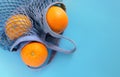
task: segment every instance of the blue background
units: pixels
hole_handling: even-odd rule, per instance
[[[18,52],[13,52],[13,53],[0,49],[0,77],[120,77],[120,0],[64,0],[65,5],[66,4],[68,16],[69,16],[69,25],[67,29],[66,30],[64,35],[72,39],[76,42],[77,46],[77,51],[73,54],[67,55],[59,53],[58,53],[53,61],[49,66],[42,70],[33,70],[25,66],[20,57],[20,53]]]

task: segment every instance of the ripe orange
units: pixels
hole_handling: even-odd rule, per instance
[[[21,51],[21,57],[24,63],[29,66],[34,67],[38,67],[42,65],[46,60],[48,56],[48,52],[46,47],[41,43],[37,42],[32,42],[28,44],[23,47]]]
[[[11,40],[17,39],[18,38],[28,31],[28,28],[29,30],[32,26],[32,24],[30,20],[27,16],[20,14],[16,14],[18,15],[14,15],[12,16],[7,20],[5,28],[6,34],[9,38]]]
[[[68,24],[68,17],[65,11],[60,7],[57,6],[53,6],[49,8],[47,13],[46,16],[47,22],[49,26],[54,32],[59,33],[63,32],[66,28]]]

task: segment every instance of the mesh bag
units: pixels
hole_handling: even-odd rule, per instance
[[[22,47],[32,41],[36,41],[45,44],[49,51],[49,55],[47,60],[43,65],[43,66],[50,63],[54,56],[55,56],[56,52],[57,51],[65,53],[70,53],[74,52],[76,48],[75,43],[71,40],[67,38],[62,35],[64,33],[58,34],[56,33],[51,30],[48,25],[46,19],[46,14],[48,9],[52,6],[58,6],[65,10],[65,5],[62,3],[60,2],[63,0],[3,0],[5,1],[0,1],[0,28],[0,45],[5,49],[10,51],[14,51],[21,50]],[[62,39],[63,41],[64,39],[64,44],[62,44]],[[58,44],[60,44],[61,42],[61,45]],[[17,28],[16,26],[17,24]]]

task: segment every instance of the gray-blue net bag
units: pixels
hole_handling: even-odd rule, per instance
[[[22,48],[27,44],[33,41],[39,42],[42,43],[48,48],[49,52],[48,58],[45,63],[40,67],[42,67],[50,63],[51,61],[54,57],[57,51],[58,52],[66,53],[68,54],[74,52],[76,48],[75,43],[71,40],[67,38],[62,35],[64,33],[58,34],[52,31],[47,23],[46,18],[46,14],[48,10],[51,6],[56,6],[60,7],[64,10],[66,11],[65,5],[62,2],[62,0],[5,0],[0,2],[0,38],[0,46],[6,50],[13,51],[18,51]],[[31,68],[33,68],[32,66]],[[19,25],[21,26],[18,26]]]

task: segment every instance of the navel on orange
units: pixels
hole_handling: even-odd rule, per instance
[[[17,39],[18,38],[28,31],[28,28],[29,30],[32,26],[32,24],[30,20],[27,16],[20,14],[16,14],[18,15],[14,15],[12,16],[7,20],[5,28],[6,34],[10,39],[11,40]]]
[[[47,22],[49,26],[54,32],[58,33],[62,33],[66,28],[68,24],[68,17],[65,11],[60,7],[56,6],[53,6],[49,8],[47,13],[46,16]]]
[[[38,67],[42,65],[46,60],[48,56],[48,52],[46,47],[41,43],[37,42],[33,42],[29,43],[22,48],[21,53],[21,57],[24,63],[29,66],[34,67]]]

